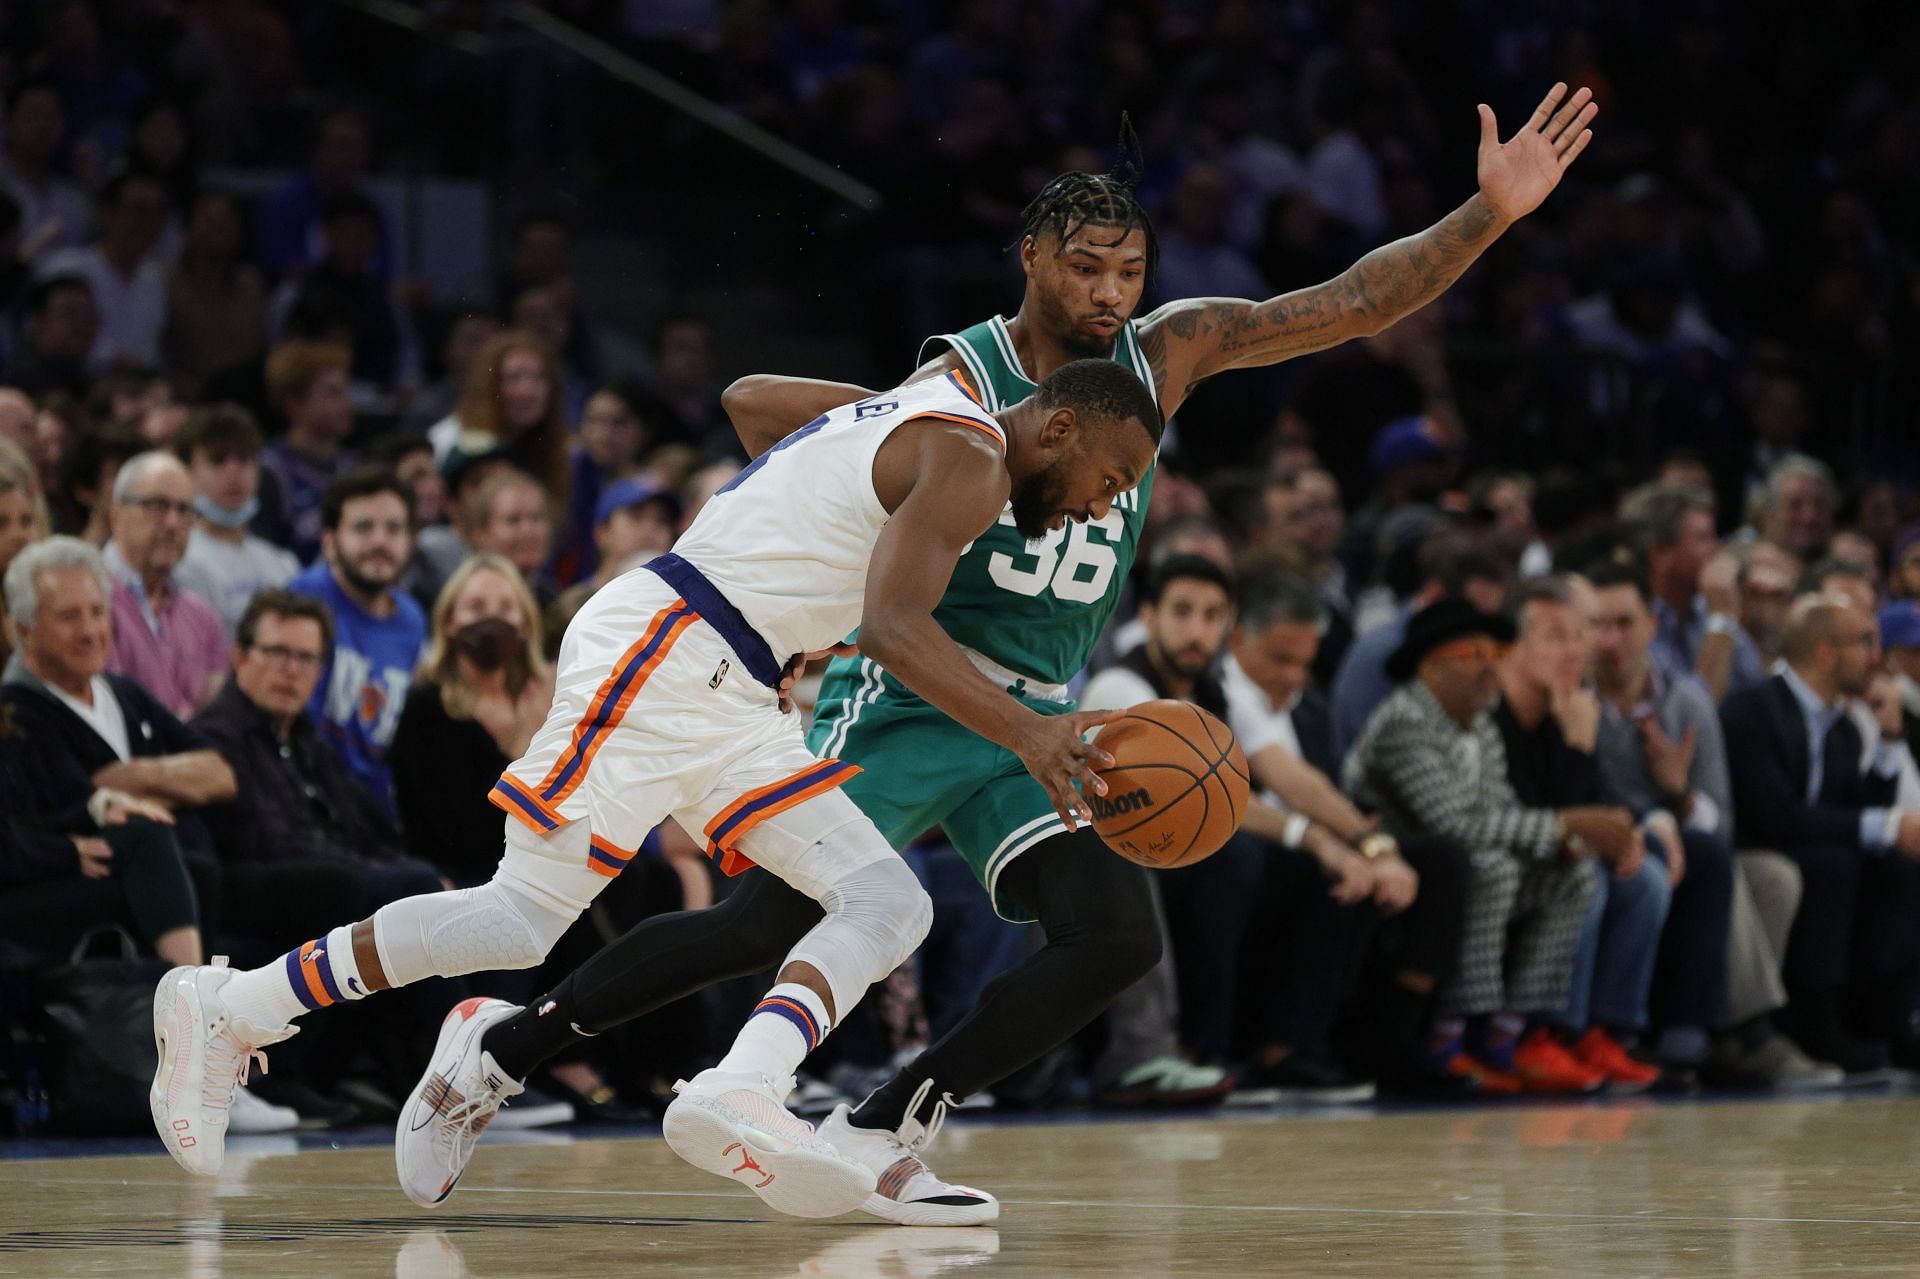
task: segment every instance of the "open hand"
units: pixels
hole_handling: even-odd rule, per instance
[[[1569,87],[1556,82],[1523,128],[1505,143],[1500,143],[1494,113],[1486,103],[1478,106],[1481,128],[1477,165],[1480,192],[1497,215],[1510,222],[1524,216],[1538,207],[1557,185],[1563,173],[1591,141],[1592,131],[1586,127],[1599,111],[1591,91],[1583,86],[1562,104]]]
[[[1083,739],[1085,733],[1125,716],[1125,710],[1118,710],[1078,712],[1054,716],[1033,715],[1033,722],[1024,741],[1014,748],[1021,761],[1049,795],[1056,811],[1071,831],[1083,822],[1092,823],[1092,811],[1088,796],[1107,794],[1107,784],[1093,770],[1112,766],[1115,761],[1112,755]]]

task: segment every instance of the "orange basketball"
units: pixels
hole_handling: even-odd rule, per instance
[[[1137,704],[1124,717],[1101,727],[1093,742],[1116,759],[1112,767],[1096,771],[1109,786],[1107,795],[1088,795],[1095,830],[1113,851],[1141,865],[1161,869],[1190,865],[1216,852],[1238,828],[1250,802],[1247,762],[1231,730],[1209,712],[1186,702],[1163,699]]]

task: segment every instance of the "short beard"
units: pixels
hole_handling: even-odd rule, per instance
[[[398,570],[384,579],[376,579],[361,572],[355,564],[342,559],[339,565],[340,575],[351,590],[360,595],[371,598],[380,596],[390,589],[397,581],[400,575]]]
[[[1050,521],[1061,513],[1064,503],[1064,483],[1058,475],[1061,464],[1057,462],[1044,470],[1028,477],[1015,486],[1011,499],[1011,509],[1017,531],[1029,541],[1043,540],[1048,534]]]
[[[1075,329],[1062,335],[1059,340],[1062,351],[1072,359],[1112,359],[1117,342],[1117,333],[1114,337],[1103,339],[1085,336]]]

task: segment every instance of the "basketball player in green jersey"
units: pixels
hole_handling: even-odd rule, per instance
[[[1026,774],[1020,755],[972,735],[910,693],[869,659],[847,656],[833,661],[819,695],[810,746],[863,767],[845,789],[898,848],[938,825],[976,873],[1003,918],[1040,921],[1047,945],[991,983],[968,1017],[853,1111],[842,1106],[822,1125],[821,1136],[880,1175],[866,1211],[901,1224],[971,1224],[995,1219],[999,1204],[989,1193],[940,1181],[916,1155],[940,1124],[947,1102],[985,1088],[1067,1040],[1158,961],[1161,940],[1143,873],[1110,852]],[[917,378],[957,373],[989,410],[1024,400],[1050,371],[1078,357],[1109,356],[1141,374],[1170,418],[1196,384],[1224,370],[1267,365],[1378,332],[1437,297],[1514,221],[1540,204],[1591,138],[1592,94],[1555,85],[1520,134],[1501,144],[1490,108],[1480,107],[1479,192],[1432,228],[1374,251],[1330,282],[1264,301],[1180,299],[1132,320],[1155,260],[1153,227],[1124,182],[1075,172],[1054,179],[1028,208],[1019,253],[1028,285],[1020,312],[929,340]],[[985,677],[1045,714],[1072,710],[1065,685],[1085,664],[1132,567],[1153,482],[1152,471],[1099,520],[1086,513],[1030,543],[1004,517],[963,554],[935,616]],[[820,907],[773,876],[754,871],[716,908],[646,920],[516,1017],[490,1030],[484,1044],[500,1068],[519,1078],[559,1048],[715,981],[769,967],[820,918]],[[860,386],[758,376],[730,387],[725,404],[752,456],[824,411],[872,394]]]

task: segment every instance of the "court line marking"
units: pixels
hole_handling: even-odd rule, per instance
[[[1706,1223],[1920,1227],[1920,1220],[1743,1216],[1682,1214],[1586,1213],[1490,1208],[1373,1208],[1367,1207],[1269,1204],[1257,1205],[1117,1201],[1001,1199],[1008,1206],[1106,1209],[1408,1217],[1452,1217],[1547,1220],[1552,1221]],[[495,1186],[464,1186],[462,1194],[527,1195],[582,1197],[698,1198],[743,1201],[740,1195],[726,1192],[594,1188],[584,1189]],[[36,1184],[143,1186],[179,1186],[177,1179],[104,1178],[91,1180],[36,1178]],[[377,1188],[366,1183],[334,1185],[304,1182],[297,1187],[300,1191],[363,1193]],[[422,1214],[422,1225],[436,1219]]]

